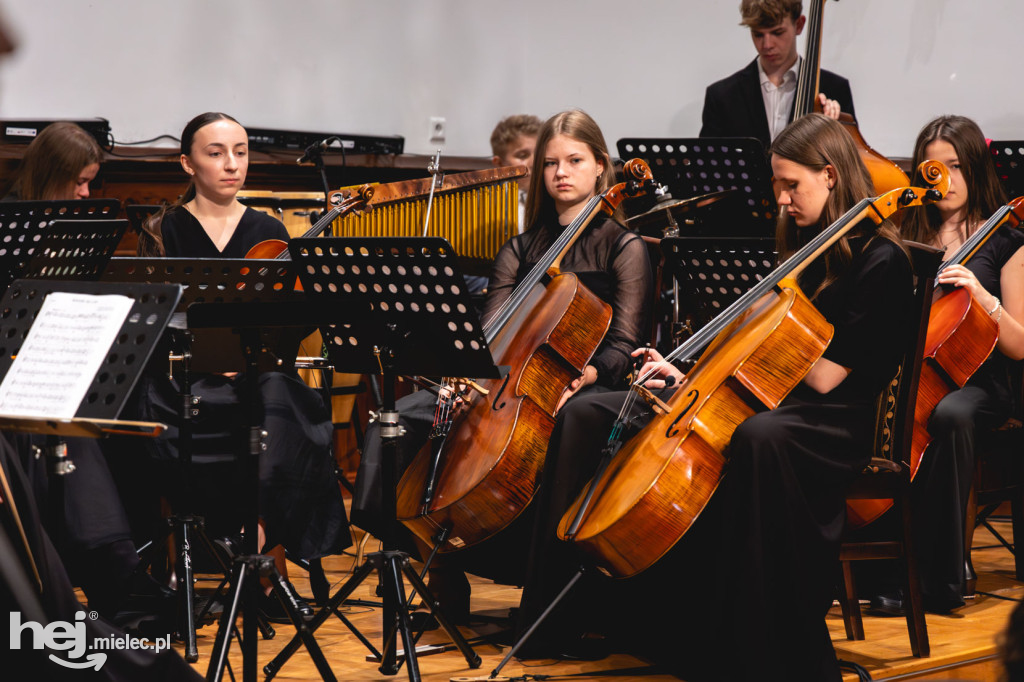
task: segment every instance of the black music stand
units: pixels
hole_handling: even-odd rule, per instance
[[[185,323],[186,310],[193,304],[225,304],[258,303],[270,299],[294,303],[302,301],[302,295],[293,291],[295,280],[291,262],[277,260],[201,259],[172,258],[112,258],[102,278],[108,281],[137,282],[167,282],[181,285],[183,291],[174,322],[181,370],[178,374],[182,409],[177,441],[179,465],[185,490],[183,497],[186,509],[174,513],[167,521],[167,529],[176,536],[176,571],[184,588],[179,591],[179,612],[184,622],[185,656],[190,663],[198,660],[192,551],[196,539],[219,561],[219,554],[205,532],[205,517],[196,514],[191,492],[191,472],[194,455],[192,439],[192,420],[201,408],[199,398],[191,394],[191,372],[243,371],[247,369],[247,359],[231,329],[215,328],[189,329]],[[279,353],[261,354],[260,369],[269,369],[276,365],[291,367],[294,363],[294,344],[288,344],[289,330],[265,330],[258,343]],[[274,635],[269,626],[259,622],[265,638]],[[231,575],[231,567],[221,563],[225,576]],[[247,537],[256,538],[252,531]]]
[[[287,261],[269,261],[235,260],[235,267],[245,272],[254,267],[278,268],[284,286],[260,288],[258,300],[239,302],[212,302],[194,303],[188,310],[188,327],[193,328],[228,328],[238,335],[248,390],[246,401],[249,411],[247,452],[237,452],[240,466],[244,473],[243,489],[255,491],[246,504],[245,525],[252,530],[246,533],[244,544],[246,553],[235,557],[231,575],[230,606],[222,614],[207,673],[207,680],[221,680],[226,665],[231,635],[239,611],[243,612],[243,680],[254,682],[257,674],[256,621],[256,582],[248,583],[261,576],[269,579],[277,596],[282,602],[297,633],[295,638],[305,645],[322,678],[329,681],[335,678],[309,627],[299,613],[297,605],[271,558],[257,553],[258,497],[258,461],[266,434],[261,425],[263,414],[257,394],[258,374],[266,367],[266,329],[307,327],[318,311],[307,302],[295,301],[294,280]],[[282,366],[284,362],[272,361],[272,366]]]
[[[673,237],[662,239],[660,246],[664,257],[666,270],[673,278],[676,297],[673,308],[673,346],[679,344],[720,313],[776,267],[775,241],[769,238],[737,238]]]
[[[1024,140],[1002,141],[993,140],[989,144],[989,149],[999,177],[1008,196],[1012,198],[1024,194]]]
[[[778,212],[770,181],[771,173],[763,147],[756,138],[623,138],[617,141],[618,154],[624,158],[641,157],[646,161],[661,184],[666,185],[676,200],[732,189],[738,193],[707,207],[704,217],[690,232],[699,236],[771,236],[774,232],[774,223]]]
[[[120,286],[97,282],[57,282],[38,280],[15,280],[4,294],[0,307],[8,312],[0,322],[0,376],[6,377],[45,299],[50,293],[59,292],[93,295],[118,294],[136,299],[131,309],[77,410],[74,418],[47,418],[5,415],[0,417],[0,429],[39,433],[47,436],[47,455],[53,492],[49,512],[55,529],[61,528],[64,510],[63,476],[72,473],[76,467],[68,458],[62,438],[72,436],[97,438],[110,433],[156,436],[164,429],[163,424],[118,421],[117,419],[166,326],[181,293],[180,287],[161,285]]]
[[[86,199],[61,201],[22,201],[0,202],[0,288],[4,288],[21,275],[34,252],[40,247],[55,221],[112,220],[120,209],[120,202],[115,199]]]
[[[128,226],[127,220],[68,220],[60,219],[52,222],[38,248],[34,249],[23,273],[24,278],[64,280],[93,281],[99,279],[109,260],[113,255]]]
[[[131,228],[135,233],[140,234],[144,231],[143,226],[146,220],[160,211],[164,207],[160,205],[144,204],[127,204],[123,207]]]
[[[445,238],[368,238],[293,239],[288,246],[308,298],[324,310],[333,312],[335,319],[321,329],[333,367],[346,371],[382,375],[383,401],[378,419],[381,425],[383,508],[393,514],[396,508],[396,449],[401,430],[395,405],[394,380],[400,374],[494,378],[499,376],[457,264],[457,255]],[[313,630],[321,626],[375,569],[384,588],[384,654],[372,650],[383,674],[393,675],[399,671],[397,636],[401,634],[410,682],[420,680],[416,649],[402,576],[406,577],[461,652],[470,668],[479,668],[480,658],[441,611],[439,603],[411,566],[408,554],[395,550],[395,516],[391,516],[381,539],[385,550],[371,554],[309,624]],[[296,637],[264,669],[270,680],[298,647]]]

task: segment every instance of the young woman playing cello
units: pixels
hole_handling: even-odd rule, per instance
[[[947,394],[935,407],[927,425],[931,439],[914,482],[916,513],[915,540],[925,608],[936,613],[946,613],[962,605],[965,578],[964,527],[965,511],[975,471],[975,444],[979,435],[1006,422],[1021,398],[1012,391],[1014,373],[1020,377],[1024,343],[1024,234],[1004,223],[964,265],[951,265],[939,275],[938,284],[965,288],[998,325],[998,342],[994,351],[963,388]],[[1006,200],[984,137],[975,122],[963,116],[942,116],[926,124],[915,142],[914,164],[930,158],[943,162],[950,170],[952,185],[945,197],[931,206],[908,208],[902,227],[905,238],[945,249],[948,259]],[[902,613],[901,595],[885,594],[872,599],[872,609],[885,613]]]
[[[711,628],[707,612],[684,612],[684,618],[698,619],[724,649],[709,674],[722,679],[839,679],[839,670],[823,618],[832,601],[840,534],[844,524],[846,486],[870,458],[875,400],[895,374],[904,348],[892,340],[902,337],[912,299],[912,268],[894,225],[886,221],[878,227],[867,221],[854,227],[798,277],[800,287],[835,330],[830,346],[778,408],[753,415],[738,426],[727,449],[729,469],[713,504],[717,509],[697,524],[715,524],[701,555],[720,557],[720,565],[709,567],[715,598]],[[782,261],[862,199],[871,195],[871,181],[847,133],[834,121],[816,113],[793,122],[773,142],[771,159],[776,197],[782,209],[776,235]],[[605,394],[578,398],[565,406],[549,445],[545,471],[547,498],[537,502],[538,516],[522,608],[528,619],[549,603],[560,585],[550,561],[553,532],[574,493],[584,482],[608,436],[608,428],[623,404],[623,394]],[[646,382],[653,390],[686,381],[684,375],[647,348],[633,354],[650,358],[640,374],[655,369],[663,379]],[[687,546],[689,563],[695,562],[692,542]]]
[[[590,199],[614,186],[614,171],[601,130],[587,113],[574,109],[555,115],[540,128],[532,170],[526,214],[528,229],[505,243],[497,255],[482,319],[486,323],[570,223],[580,214]],[[561,262],[561,272],[575,273],[583,284],[612,308],[610,328],[580,377],[562,394],[559,407],[579,391],[613,388],[624,378],[630,364],[630,351],[642,342],[652,291],[652,278],[646,247],[638,236],[626,230],[616,221],[598,214],[587,226]],[[385,513],[380,507],[380,443],[377,423],[368,426],[353,501],[353,522],[378,536]],[[399,440],[399,477],[426,440],[434,419],[436,398],[431,392],[422,391],[398,401],[398,410],[407,434]],[[459,569],[431,570],[430,585],[453,615],[463,620],[468,614],[469,586]],[[466,564],[459,556],[475,550],[461,550],[450,563]]]

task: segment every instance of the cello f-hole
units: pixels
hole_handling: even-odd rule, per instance
[[[669,426],[666,430],[666,438],[670,438],[674,436],[678,433],[678,429],[673,429],[682,418],[693,406],[699,398],[699,390],[695,389],[686,395],[692,396],[690,401]]]
[[[505,403],[503,402],[498,406],[498,400],[502,395],[508,383],[511,374],[506,374],[503,382],[496,395],[492,404],[492,409],[496,411],[504,407]]]

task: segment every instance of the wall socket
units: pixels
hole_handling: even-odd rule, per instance
[[[432,143],[443,143],[446,139],[446,117],[430,117],[429,122],[429,141]]]

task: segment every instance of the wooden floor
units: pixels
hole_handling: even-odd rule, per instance
[[[838,606],[829,614],[828,623],[840,659],[855,661],[866,668],[874,679],[947,679],[996,680],[998,676],[995,642],[1017,600],[1024,599],[1024,585],[1014,580],[1012,556],[981,528],[975,542],[974,562],[979,575],[979,596],[952,616],[927,616],[932,654],[927,660],[912,657],[904,618],[864,618],[866,641],[847,642]],[[545,675],[574,675],[573,680],[673,680],[677,678],[644,670],[645,661],[615,654],[597,662],[571,662],[544,660],[519,661],[514,659],[502,670],[502,676]],[[364,660],[368,651],[337,618],[332,618],[316,632],[316,638],[337,678],[346,681],[408,678],[405,668],[393,678],[380,674],[375,663]],[[470,669],[457,649],[417,657],[423,681],[446,682],[451,679],[478,676],[484,680],[503,657],[504,649],[477,639],[501,628],[493,624],[483,624],[462,630],[484,662],[478,670]],[[484,615],[502,615],[519,602],[519,589],[496,585],[482,580],[473,580],[472,612]],[[353,624],[379,649],[382,636],[380,610],[368,607],[349,607],[344,611]],[[320,677],[310,657],[301,649],[283,667],[275,678],[282,680],[316,680]],[[273,658],[295,632],[290,625],[276,625],[276,638],[259,641],[258,654],[260,668]],[[345,556],[324,560],[332,591],[347,579],[355,557]],[[199,631],[200,660],[194,665],[201,674],[206,674],[216,626],[210,624]],[[371,592],[377,581],[371,576],[354,596],[368,600],[378,600]],[[241,679],[241,655],[236,644],[231,648],[230,659],[237,679]],[[301,571],[293,569],[291,576],[300,593],[311,594]],[[425,633],[420,644],[446,642],[443,630]],[[636,668],[635,674],[610,677],[604,673],[615,670]],[[996,521],[996,528],[1009,534],[1009,522]],[[853,681],[858,678],[851,674],[843,679]]]

